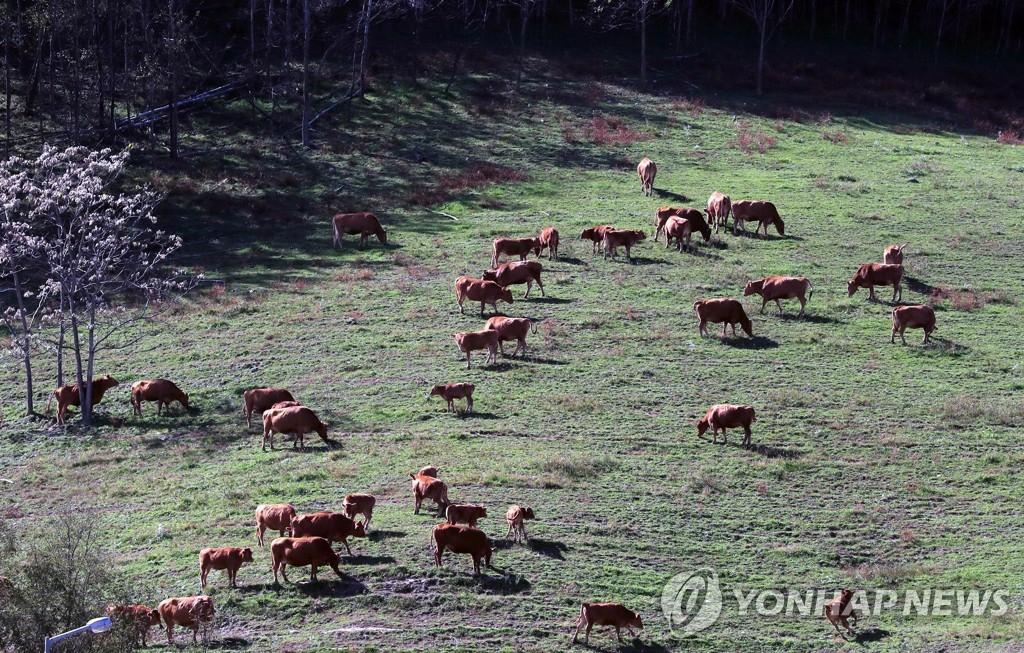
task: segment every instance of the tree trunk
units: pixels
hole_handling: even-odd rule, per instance
[[[760,23],[760,38],[757,71],[756,91],[758,96],[762,95],[763,89],[763,73],[765,52],[766,36],[768,26],[766,20]]]
[[[5,46],[4,51],[5,89],[5,156],[10,158],[11,152],[11,141],[12,137],[11,122],[11,84],[10,80],[11,74],[10,52],[11,30],[12,21],[9,19],[5,21]]]
[[[814,41],[817,23],[816,0],[810,0],[810,22],[809,37],[810,41]]]
[[[641,37],[640,69],[641,83],[642,88],[646,88],[647,84],[647,26],[648,18],[647,14],[648,4],[648,0],[641,0],[641,13],[640,17]]]
[[[87,428],[91,425],[92,418],[93,390],[94,367],[96,350],[95,336],[96,324],[96,309],[94,305],[90,305],[88,313],[89,320],[88,327],[88,344],[86,381],[87,385],[86,390],[86,403],[82,405],[83,426]],[[86,413],[85,406],[89,406],[88,413]]]
[[[370,29],[372,17],[373,5],[373,0],[365,0],[363,22],[363,31],[359,75],[359,95],[364,96],[366,89],[366,78],[368,70],[368,61],[370,37]]]
[[[693,31],[694,17],[694,9],[696,0],[687,0],[686,28],[685,33],[685,42],[688,47],[691,44]]]
[[[177,84],[177,63],[175,53],[177,44],[176,35],[175,0],[168,0],[169,5],[168,12],[168,19],[169,35],[167,51],[167,62],[169,74],[169,107],[170,125],[169,129],[170,149],[170,155],[172,159],[178,159],[178,112],[177,101],[178,97]]]
[[[34,416],[33,395],[33,376],[31,362],[31,338],[24,299],[24,294],[21,284],[19,271],[17,270],[15,260],[11,260],[11,273],[22,329],[22,337],[23,359],[26,375],[26,416]]]
[[[530,0],[519,0],[519,6],[521,15],[520,36],[517,73],[516,85],[517,93],[521,88],[521,83],[524,69],[525,47],[525,41],[527,30]]]
[[[934,53],[934,61],[937,66],[939,59],[939,51],[944,30],[948,5],[948,0],[940,0],[941,4],[941,11],[937,30]]]
[[[71,326],[76,367],[76,380],[78,384],[81,413],[81,418],[83,425],[87,427],[91,418],[91,405],[87,402],[85,378],[81,353],[81,343],[78,320],[74,312],[75,308],[73,302],[69,306],[71,313]]]
[[[311,19],[310,0],[303,0],[303,24],[304,28],[303,45],[302,100],[302,115],[301,142],[304,147],[309,147],[310,94],[309,87],[309,50],[311,31]]]

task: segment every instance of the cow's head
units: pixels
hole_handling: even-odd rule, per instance
[[[636,612],[633,612],[633,618],[630,620],[629,625],[637,628],[643,631],[644,627],[640,614]]]
[[[188,393],[182,393],[182,403],[185,409],[189,411],[189,397]]]
[[[446,386],[439,384],[433,386],[427,396],[428,401],[432,396],[443,396]]]
[[[542,250],[542,246],[541,242],[539,238],[533,238],[532,241],[533,241],[532,248],[534,252],[535,256],[540,256]]]
[[[304,532],[303,518],[295,516],[293,516],[289,525],[290,537],[302,537]]]
[[[241,556],[241,560],[242,564],[251,563],[254,561],[251,547],[246,547],[242,551]]]
[[[108,389],[119,385],[119,382],[108,374],[98,381],[99,384]]]
[[[481,276],[482,280],[496,282],[497,280],[498,268],[483,271]]]
[[[580,239],[590,239],[594,236],[596,232],[593,228],[589,228],[581,231],[580,235]]]
[[[201,621],[209,621],[213,619],[215,612],[213,602],[211,597],[204,595],[196,598],[194,605],[193,616]]]
[[[523,519],[535,519],[535,514],[531,506],[523,506]]]
[[[147,621],[149,626],[161,626],[161,620],[159,612],[157,609],[150,609],[147,613]]]
[[[748,336],[753,337],[752,326],[751,320],[745,315],[740,316],[740,322],[742,329],[746,332]]]
[[[487,511],[485,507],[479,506],[478,506],[480,513],[479,513],[481,517],[487,517]]]
[[[387,235],[387,231],[382,227],[377,231],[376,235],[378,239],[381,244],[387,244],[388,240]]]
[[[751,281],[747,281],[744,292],[744,296],[749,296],[753,294],[758,293],[762,291],[763,287],[764,280]]]
[[[500,298],[507,303],[513,303],[513,298],[511,290],[507,288],[503,288]]]
[[[362,521],[355,523],[355,527],[353,532],[353,536],[359,538],[363,538],[367,537],[365,526],[365,521]]]
[[[702,236],[704,241],[706,242],[710,241],[711,237],[711,229],[706,223],[700,228],[700,232]]]
[[[703,417],[698,420],[696,424],[697,426],[698,436],[703,436],[709,428],[709,423],[706,417]]]
[[[647,237],[645,232],[641,230],[637,230],[636,232],[635,230],[636,237],[636,241],[638,242],[643,240]]]
[[[783,220],[779,217],[773,218],[773,223],[777,230],[780,235],[784,235],[785,233]]]
[[[851,297],[855,294],[859,286],[857,277],[855,277],[848,282],[848,296]]]

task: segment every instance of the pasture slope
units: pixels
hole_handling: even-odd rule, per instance
[[[321,126],[317,148],[307,155],[245,130],[242,104],[237,133],[189,141],[194,156],[173,170],[145,153],[135,159],[137,178],[169,192],[163,225],[188,239],[179,262],[203,269],[210,282],[166,319],[147,350],[106,356],[99,371],[122,380],[100,406],[100,426],[87,435],[20,421],[16,364],[5,362],[0,475],[16,481],[0,498],[9,526],[24,534],[64,510],[94,515],[140,603],[199,592],[198,551],[206,546],[253,545],[253,509],[261,502],[290,501],[301,511],[339,508],[346,492],[367,491],[379,497],[370,539],[354,541],[346,584],[321,571],[320,583],[273,586],[267,548],[240,573],[237,591],[216,571],[209,590],[220,613],[210,646],[257,651],[358,650],[565,650],[581,600],[619,601],[641,612],[647,630],[617,650],[766,651],[1009,651],[1024,646],[1021,615],[1024,385],[1020,328],[1024,295],[1024,159],[1021,148],[949,129],[923,129],[911,116],[858,115],[854,109],[766,118],[736,109],[752,98],[648,95],[554,70],[517,97],[499,74],[479,73],[447,97],[432,83],[414,89],[382,78],[366,101]],[[547,295],[501,307],[507,315],[540,319],[529,358],[466,370],[451,335],[484,324],[474,309],[459,316],[451,282],[487,267],[493,237],[537,234],[547,224],[562,232],[561,261],[543,261]],[[920,617],[885,611],[862,622],[863,641],[844,644],[820,616],[738,616],[731,589],[840,589],[976,588],[1009,590],[1011,611],[998,618]],[[634,251],[635,263],[603,260],[577,239],[580,229],[600,222],[650,231],[655,207],[666,204],[701,207],[716,188],[738,198],[772,199],[786,222],[786,237],[719,236],[682,255],[648,239]],[[483,503],[491,512],[481,526],[499,542],[494,569],[474,578],[468,556],[448,556],[443,570],[433,568],[427,538],[435,516],[413,516],[408,473],[428,463],[438,466],[454,500]],[[815,287],[806,319],[796,319],[797,301],[758,316],[756,297],[744,299],[756,338],[699,338],[691,304],[700,297],[741,297],[745,280],[773,274],[807,276]],[[323,418],[339,446],[329,451],[314,435],[310,452],[260,452],[258,430],[243,427],[241,392],[262,385],[285,386]],[[889,290],[846,297],[846,283],[860,263],[880,260],[884,245],[909,241],[904,303],[937,302],[938,328],[931,344],[890,345]],[[674,574],[715,567],[726,598],[722,617],[712,628],[686,639],[671,633],[660,607],[662,587]],[[757,409],[752,451],[697,439],[694,422],[711,403],[748,403]],[[138,378],[169,377],[190,394],[195,412],[131,417],[127,389]],[[331,250],[330,216],[342,210],[375,210],[388,227],[392,246]],[[476,415],[445,415],[442,401],[424,402],[430,384],[475,382]],[[502,545],[504,509],[512,502],[535,507],[531,546]],[[659,165],[654,198],[643,197],[633,166],[646,154]],[[615,651],[613,636],[595,631],[591,644]],[[457,222],[409,203],[428,201]]]

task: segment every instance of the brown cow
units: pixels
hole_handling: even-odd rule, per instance
[[[302,406],[301,402],[294,400],[287,400],[274,403],[269,409],[276,409]],[[266,410],[262,411],[266,413]]]
[[[274,451],[273,433],[294,434],[293,448],[298,447],[305,451],[305,435],[310,432],[316,432],[324,442],[330,444],[325,426],[311,409],[304,406],[291,406],[279,408],[271,408],[263,413],[263,421],[264,429],[262,449],[266,452],[266,445],[269,440],[271,450]]]
[[[133,632],[133,644],[140,644],[142,648],[146,648],[149,630],[154,626],[161,626],[160,612],[156,609],[152,609],[144,605],[110,605],[107,612],[113,620],[121,620],[131,625]]]
[[[447,506],[445,513],[447,523],[451,524],[464,523],[475,528],[478,520],[487,517],[486,507],[475,504],[451,504]]]
[[[158,608],[159,613],[166,625],[168,642],[173,644],[173,630],[175,625],[191,628],[193,632],[193,645],[197,644],[197,635],[202,623],[208,623],[214,619],[215,611],[211,597],[204,595],[198,596],[169,598],[159,603]]]
[[[589,646],[589,635],[593,626],[611,626],[615,628],[618,641],[622,643],[621,629],[626,628],[633,637],[638,637],[632,627],[642,630],[644,628],[640,614],[626,608],[620,604],[614,603],[583,603],[576,623],[577,627],[572,641],[573,645],[577,642],[579,632],[586,623],[585,644]]]
[[[732,205],[729,197],[716,190],[709,198],[707,205],[706,213],[708,217],[708,222],[713,225],[716,233],[718,233],[720,227],[727,227],[727,223],[731,210]]]
[[[536,325],[528,318],[491,317],[486,323],[485,329],[497,331],[499,349],[504,357],[503,341],[517,341],[517,346],[510,357],[515,357],[521,348],[524,358],[527,352],[526,337],[531,331],[536,334]]]
[[[675,217],[689,219],[691,223],[691,230],[700,232],[705,242],[709,242],[711,235],[711,230],[703,214],[696,209],[685,207],[671,207],[668,206],[659,208],[656,212],[655,226],[656,230],[655,240],[664,229],[671,218]]]
[[[670,218],[678,215],[678,211],[683,210],[683,207],[663,206],[655,210],[655,221],[654,219],[655,235],[654,239],[656,242],[664,229],[666,224]]]
[[[605,232],[616,228],[612,225],[599,225],[591,228],[585,229],[581,232],[580,239],[590,240],[593,244],[593,253],[597,254],[599,245],[603,242]]]
[[[885,248],[883,254],[885,264],[901,265],[903,263],[905,250],[910,243],[905,243],[901,245],[892,245]]]
[[[646,238],[646,234],[640,230],[608,230],[604,232],[603,247],[605,260],[609,257],[615,258],[617,255],[617,248],[621,246],[625,247],[627,257],[630,263],[632,263],[631,252],[631,248],[639,242]]]
[[[529,541],[525,528],[524,520],[529,519],[535,519],[535,515],[531,506],[525,506],[511,505],[506,514],[506,520],[509,527],[506,536],[513,535],[513,542],[518,542],[521,536],[525,543]]]
[[[798,298],[802,307],[797,315],[804,315],[806,302],[814,293],[808,280],[803,277],[792,277],[773,276],[747,282],[744,292],[744,296],[759,294],[763,300],[760,312],[763,314],[766,304],[770,301],[776,301],[780,316],[783,312],[779,299]]]
[[[265,411],[275,406],[278,402],[295,401],[294,398],[288,390],[279,388],[253,388],[255,389],[246,390],[243,395],[244,401],[244,410],[248,426],[251,427],[251,417],[254,412],[261,415]]]
[[[302,567],[311,566],[310,581],[317,582],[317,569],[321,566],[329,566],[340,578],[345,580],[338,567],[340,556],[333,550],[329,541],[322,537],[303,537],[299,538],[283,537],[275,539],[271,544],[272,564],[276,586],[279,570],[286,583],[290,582],[286,574],[286,566]]]
[[[903,265],[895,265],[872,263],[867,263],[860,266],[858,270],[848,284],[848,296],[852,297],[861,286],[869,289],[869,300],[875,300],[874,286],[893,286],[893,302],[897,301],[897,296],[901,301],[902,295],[902,280],[904,273]]]
[[[676,239],[676,247],[677,251],[682,252],[684,248],[688,248],[691,241],[693,226],[689,219],[672,216],[666,224],[664,229],[666,236],[666,250],[670,247],[673,239]]]
[[[333,246],[338,249],[342,248],[342,235],[360,235],[358,246],[361,249],[366,247],[368,243],[368,238],[371,234],[376,236],[380,244],[387,245],[387,234],[374,214],[367,212],[356,212],[358,213],[339,214],[335,215],[332,221],[333,225]]]
[[[431,396],[440,396],[445,400],[447,404],[445,412],[455,412],[454,403],[454,399],[465,398],[467,405],[467,412],[473,412],[473,400],[472,396],[475,389],[475,385],[471,383],[462,382],[464,383],[454,383],[434,385],[427,397],[428,401]],[[504,319],[502,318],[491,318],[494,319]]]
[[[346,495],[343,506],[343,511],[345,515],[354,520],[357,515],[362,515],[364,518],[364,530],[368,531],[376,501],[376,497],[370,494],[353,493]]]
[[[840,623],[850,635],[856,635],[850,625],[849,620],[857,621],[857,616],[852,608],[851,603],[854,593],[851,589],[843,589],[838,597],[824,604],[823,613],[842,638],[847,639],[847,636],[839,629]]]
[[[208,574],[210,570],[226,570],[228,575],[230,587],[237,587],[236,579],[238,570],[245,564],[253,562],[252,549],[248,547],[222,547],[220,548],[205,548],[200,552],[201,586],[205,588]]]
[[[453,334],[460,350],[466,354],[467,360],[467,369],[471,368],[471,352],[478,350],[487,350],[487,356],[485,360],[485,364],[491,364],[496,363],[496,359],[499,341],[497,332],[492,330],[486,330],[477,332],[465,332]]]
[[[892,325],[891,341],[894,345],[896,333],[900,335],[903,345],[907,344],[903,332],[908,328],[920,328],[924,330],[924,339],[922,344],[927,344],[930,340],[930,334],[935,330],[936,316],[933,308],[925,305],[912,305],[908,306],[897,306],[892,311]]]
[[[541,252],[542,247],[540,238],[534,237],[516,239],[508,238],[498,238],[493,241],[492,246],[492,268],[497,268],[500,256],[503,254],[510,258],[513,256],[518,256],[520,261],[525,261],[529,253],[533,251],[535,255],[539,257]]]
[[[67,410],[69,406],[81,406],[81,401],[78,382],[73,384],[60,386],[53,391],[47,404],[46,410],[48,414],[53,399],[57,398],[57,424],[65,424],[67,416]],[[99,378],[93,377],[91,405],[93,407],[101,402],[106,391],[116,386],[120,383],[108,374]]]
[[[454,553],[469,553],[473,560],[474,573],[479,574],[481,558],[485,563],[487,567],[491,568],[491,555],[496,549],[491,547],[490,542],[484,532],[472,527],[444,523],[436,525],[432,530],[432,538],[434,545],[435,565],[441,568],[443,552],[448,549]]]
[[[641,183],[642,190],[646,196],[652,196],[654,192],[653,186],[657,171],[657,167],[653,161],[647,157],[644,157],[637,166],[637,173]]]
[[[322,537],[331,542],[340,542],[344,544],[350,556],[353,554],[347,541],[347,537],[366,538],[365,522],[356,522],[345,514],[336,512],[322,511],[321,512],[306,514],[295,517],[291,523],[292,538],[311,537]]]
[[[735,326],[738,322],[749,337],[753,337],[751,322],[747,316],[740,302],[731,298],[699,300],[693,303],[693,309],[699,320],[699,333],[703,336],[707,336],[707,323],[723,323],[723,338],[726,337],[726,327],[731,325],[733,336],[735,336]]]
[[[422,468],[415,474],[412,476],[428,476],[434,478],[438,478],[439,469],[434,466],[427,466]]]
[[[558,257],[559,235],[558,231],[553,227],[544,227],[541,232],[539,238],[541,245],[541,253],[544,249],[548,249],[548,254],[549,260],[556,260]]]
[[[755,231],[756,235],[763,226],[764,237],[768,237],[767,230],[769,224],[773,224],[780,235],[784,235],[784,224],[774,204],[770,201],[754,200],[737,200],[731,203],[731,209],[734,220],[733,233],[737,235],[737,227],[742,228],[746,233],[745,221],[755,221],[759,223]]]
[[[523,298],[527,298],[534,282],[538,284],[543,297],[545,295],[543,285],[541,280],[542,264],[538,261],[523,261],[503,264],[494,269],[484,271],[481,278],[486,281],[493,281],[503,288],[518,284],[526,284],[528,288]]]
[[[493,281],[480,280],[465,276],[459,276],[454,285],[458,304],[460,308],[460,313],[464,315],[464,303],[467,299],[471,301],[479,301],[481,305],[480,313],[483,317],[485,304],[491,304],[495,314],[499,314],[495,303],[500,299],[508,303],[513,303],[513,297],[510,291]]]
[[[133,414],[142,415],[141,407],[143,400],[148,402],[155,401],[158,405],[158,416],[163,406],[169,407],[171,402],[178,401],[187,412],[189,408],[189,395],[183,392],[171,381],[164,379],[140,380],[131,386],[131,401],[133,408]]]
[[[413,488],[415,504],[414,514],[418,515],[422,502],[426,499],[434,500],[438,507],[438,516],[443,517],[446,509],[450,502],[448,496],[448,489],[446,484],[435,477],[427,475],[417,475],[409,474],[413,481]]]
[[[697,421],[698,436],[702,436],[710,426],[713,433],[713,443],[717,443],[718,430],[722,429],[723,445],[727,442],[726,437],[727,429],[743,427],[744,431],[742,446],[749,447],[751,443],[751,423],[756,421],[755,410],[747,405],[738,405],[718,404],[709,408],[705,415]]]
[[[259,547],[264,545],[264,532],[268,529],[277,530],[280,536],[284,536],[286,530],[290,528],[291,522],[297,514],[292,504],[284,504],[261,504],[256,508],[255,515],[257,525],[256,536]]]

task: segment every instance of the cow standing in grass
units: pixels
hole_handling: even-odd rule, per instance
[[[909,243],[905,243],[901,245],[892,245],[885,248],[883,254],[884,258],[883,262],[886,264],[901,265],[903,264],[905,250]]]
[[[702,337],[708,336],[707,323],[723,323],[722,338],[726,337],[726,328],[731,325],[733,337],[736,335],[735,326],[739,323],[747,335],[753,337],[752,324],[739,301],[727,298],[707,299],[694,302],[693,309],[699,320],[699,332]]]
[[[727,442],[726,438],[727,428],[744,428],[743,447],[749,447],[751,443],[751,425],[756,419],[755,410],[749,405],[736,405],[720,404],[710,407],[704,416],[697,421],[698,436],[702,436],[710,428],[713,434],[713,443],[717,443],[718,429],[722,430],[723,444]]]
[[[856,292],[858,288],[868,288],[870,300],[876,300],[874,286],[893,286],[893,303],[902,298],[902,280],[905,273],[902,265],[890,264],[867,263],[860,266],[858,270],[848,283],[848,296],[852,297]]]
[[[559,238],[559,233],[555,228],[550,226],[542,229],[539,239],[541,246],[541,253],[544,249],[548,249],[548,256],[549,260],[557,260],[558,256]]]
[[[770,201],[754,200],[738,200],[731,203],[731,209],[734,220],[733,234],[737,236],[737,227],[742,228],[746,234],[745,221],[755,221],[759,223],[755,231],[756,235],[762,228],[766,239],[768,234],[767,229],[769,224],[774,225],[780,235],[784,235],[784,224],[774,204]]]
[[[574,645],[578,640],[578,635],[581,629],[586,625],[585,644],[589,646],[589,636],[593,626],[611,626],[615,628],[618,641],[622,643],[621,629],[626,628],[633,637],[638,635],[631,629],[635,627],[640,630],[644,629],[643,623],[640,614],[616,603],[583,603],[576,624],[576,630],[572,641]]]
[[[387,245],[387,234],[374,214],[367,212],[352,213],[335,215],[332,221],[333,229],[333,245],[337,250],[342,248],[342,239],[344,235],[359,235],[358,249],[364,249],[368,243],[368,237],[372,235],[376,236],[380,244]]]
[[[462,382],[460,383],[439,384],[433,386],[427,397],[428,401],[433,396],[439,396],[446,401],[446,407],[445,412],[455,412],[454,404],[454,400],[462,398],[466,399],[467,410],[470,414],[473,410],[473,394],[475,387],[474,383]]]
[[[593,246],[593,254],[598,253],[599,248],[603,241],[605,232],[616,229],[613,225],[599,225],[594,227],[585,229],[581,231],[580,238],[582,240],[588,240],[592,242]]]
[[[641,185],[642,192],[647,196],[653,196],[654,190],[653,186],[657,172],[657,167],[653,161],[647,157],[644,157],[637,166],[637,172]]]
[[[729,197],[716,190],[709,198],[706,211],[708,222],[714,226],[715,233],[718,233],[720,227],[727,227],[728,218],[731,212],[731,201]]]
[[[891,343],[894,344],[896,335],[900,336],[902,343],[906,345],[904,333],[907,328],[919,328],[924,330],[924,339],[922,344],[929,343],[931,334],[936,328],[936,316],[933,308],[925,305],[915,305],[911,306],[897,306],[892,311],[892,322]]]
[[[806,303],[813,293],[810,282],[805,277],[792,277],[773,276],[747,282],[744,292],[744,296],[759,294],[763,299],[760,311],[763,315],[766,304],[770,301],[774,301],[777,305],[780,315],[783,313],[780,300],[785,299],[797,298],[800,302],[801,308],[798,315],[804,315]]]

